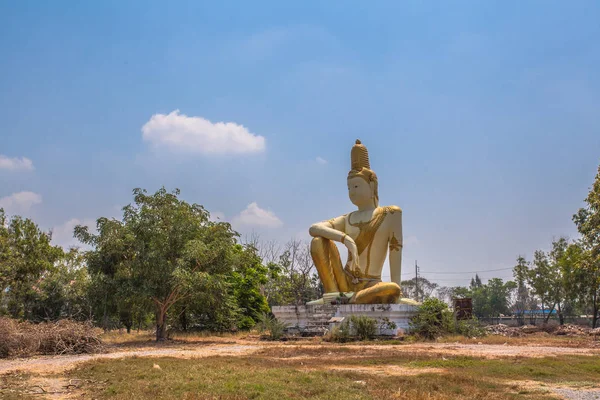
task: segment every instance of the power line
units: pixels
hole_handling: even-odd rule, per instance
[[[434,271],[421,271],[422,273],[431,274],[463,274],[482,273],[493,272],[510,270],[514,269],[511,267],[509,268],[505,268],[488,270],[470,271],[451,272],[439,271],[440,272]]]

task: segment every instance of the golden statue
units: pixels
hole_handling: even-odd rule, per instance
[[[357,140],[351,151],[351,168],[347,179],[349,198],[358,210],[311,226],[309,233],[313,238],[311,244],[311,255],[324,287],[325,297],[307,304],[320,304],[331,302],[342,296],[349,297],[349,303],[366,304],[388,304],[398,302],[401,296],[402,212],[398,206],[379,207],[377,175],[370,168],[367,148]],[[340,255],[334,242],[340,242],[348,248],[348,261],[343,267]],[[391,282],[382,282],[381,275],[388,250]]]

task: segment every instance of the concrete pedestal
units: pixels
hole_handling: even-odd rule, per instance
[[[408,331],[410,318],[417,314],[417,306],[405,304],[342,304],[340,305],[315,305],[293,306],[273,306],[272,311],[276,318],[289,326],[288,330],[308,334],[322,334],[352,315],[363,315],[378,320],[379,335],[396,335],[399,330]],[[389,329],[388,320],[396,325],[396,329]]]

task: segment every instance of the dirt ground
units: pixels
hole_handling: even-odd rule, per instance
[[[43,398],[60,399],[73,398],[74,392],[67,389],[78,384],[61,377],[61,374],[83,362],[102,359],[117,359],[129,357],[163,357],[192,358],[216,356],[237,356],[250,355],[255,352],[278,348],[293,357],[294,352],[306,347],[313,349],[341,346],[363,352],[385,354],[405,352],[424,352],[433,353],[441,357],[458,355],[487,358],[514,357],[541,357],[567,355],[577,355],[600,356],[600,348],[576,348],[545,346],[515,346],[502,344],[412,343],[394,345],[364,344],[356,345],[350,344],[338,345],[313,341],[303,342],[272,343],[255,340],[232,339],[215,339],[188,343],[184,342],[162,344],[140,343],[133,345],[111,345],[104,354],[67,355],[63,356],[42,356],[23,359],[0,360],[0,375],[9,374],[20,374],[29,378],[25,385],[30,388],[29,392],[38,394]],[[551,389],[559,398],[574,399],[595,399],[600,393],[596,390],[578,390],[556,387]],[[396,375],[422,373],[424,370],[416,370],[390,365],[364,367],[366,373]]]

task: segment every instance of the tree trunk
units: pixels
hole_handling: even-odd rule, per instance
[[[184,307],[182,312],[180,315],[180,323],[183,331],[187,331],[187,327],[188,325],[186,307]]]
[[[592,328],[596,328],[600,315],[599,305],[595,303],[594,304],[593,309],[593,313]]]
[[[559,322],[560,325],[564,325],[564,316],[559,302],[558,306],[558,310]]]
[[[157,311],[156,322],[156,341],[162,341],[166,339],[166,310],[162,307]]]
[[[553,304],[549,311],[547,316],[546,317],[544,322],[545,324],[548,323],[550,317],[552,313],[553,312],[556,305],[557,304]]]

